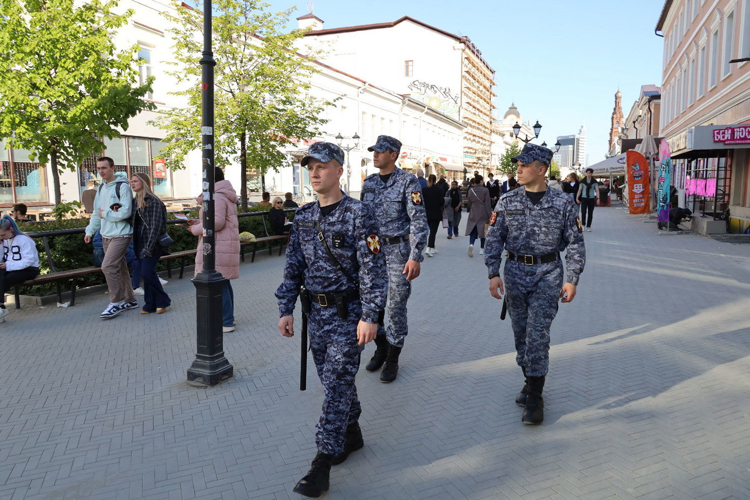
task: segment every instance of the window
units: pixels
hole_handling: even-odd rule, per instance
[[[699,1],[697,0],[693,0],[692,18],[694,19],[698,14],[699,8]]]
[[[719,48],[719,33],[718,29],[712,33],[711,40],[711,49],[709,71],[709,89],[715,86],[717,82],[718,70]]]
[[[696,83],[696,62],[695,58],[691,58],[689,65],[689,73],[690,71],[689,82],[690,82],[688,92],[688,106],[692,105],[695,101]]]
[[[750,57],[750,0],[745,0],[743,5],[742,16],[743,21],[741,26],[743,35],[740,58],[745,58]]]
[[[692,0],[686,0],[686,6],[685,10],[686,14],[686,31],[687,31],[691,23],[691,21],[693,17]]]
[[[169,198],[173,197],[171,173],[169,169],[165,168],[165,164],[164,160],[158,160],[154,158],[159,155],[162,149],[167,146],[167,143],[158,140],[150,139],[150,146],[151,166],[153,167],[152,184],[152,190],[159,198]]]
[[[729,62],[733,57],[732,56],[734,45],[734,11],[727,16],[725,26],[724,53],[724,62],[722,74],[725,77],[731,73],[731,66]]]
[[[139,84],[143,85],[147,83],[148,78],[152,76],[152,68],[151,64],[152,58],[152,50],[141,46],[138,52],[139,62]],[[153,100],[153,92],[148,92],[145,97],[146,99]]]
[[[413,72],[413,60],[406,60],[405,63],[405,76],[408,77],[412,77],[414,73]]]
[[[701,46],[699,54],[698,75],[698,98],[702,97],[705,93],[706,61],[706,45]]]
[[[687,106],[688,84],[688,70],[687,65],[683,70],[681,82],[681,104],[680,108],[681,112],[684,112]]]
[[[45,166],[29,159],[30,151],[22,149],[5,149],[6,145],[5,140],[0,140],[0,204],[12,204],[21,202],[28,203],[43,203],[48,202],[48,190]]]

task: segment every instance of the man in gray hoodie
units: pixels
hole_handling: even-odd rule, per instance
[[[115,172],[114,161],[108,157],[97,158],[97,170],[102,180],[95,197],[92,215],[84,237],[85,243],[90,243],[97,230],[101,232],[105,255],[101,267],[107,283],[110,295],[110,304],[99,316],[103,319],[111,319],[126,310],[137,308],[138,304],[135,298],[125,257],[133,232],[131,221],[133,210],[133,196],[126,174],[122,172]]]

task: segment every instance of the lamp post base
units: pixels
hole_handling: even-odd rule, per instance
[[[197,338],[197,348],[196,357],[187,373],[187,382],[194,386],[213,386],[233,376],[233,367],[225,357],[223,349],[223,334],[222,321],[223,315],[222,296],[225,280],[219,272],[200,272],[193,281],[196,288]]]

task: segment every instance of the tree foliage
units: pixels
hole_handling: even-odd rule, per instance
[[[66,168],[73,170],[86,157],[102,150],[101,138],[120,137],[119,129],[126,129],[129,118],[154,106],[142,98],[151,90],[151,82],[138,86],[136,47],[118,51],[113,40],[116,30],[125,24],[132,13],[114,14],[117,0],[88,0],[82,3],[71,0],[1,0],[0,5],[0,88],[0,101],[7,112],[0,114],[0,137],[9,137],[13,147],[28,149],[39,163],[51,163],[56,205],[61,203],[59,174]]]
[[[511,158],[518,156],[522,151],[522,149],[519,144],[518,141],[514,141],[506,150],[502,155],[500,159],[499,168],[501,173],[507,175],[511,174],[515,175],[517,168],[516,163],[512,162]]]
[[[560,180],[560,168],[558,162],[554,160],[552,160],[549,168],[547,173],[547,177],[551,179],[551,175],[556,177],[556,179]]]
[[[261,174],[283,167],[286,161],[283,149],[319,134],[323,123],[322,112],[329,103],[309,97],[310,77],[315,70],[310,60],[296,52],[295,42],[304,36],[302,29],[283,33],[293,8],[277,13],[267,13],[268,4],[255,0],[214,0],[213,49],[215,61],[215,102],[214,149],[216,165],[221,166],[238,160],[241,168],[241,197],[244,210],[247,206],[247,169],[257,169]],[[173,25],[175,70],[169,73],[187,90],[179,90],[173,93],[187,98],[187,107],[167,111],[156,123],[167,131],[167,147],[161,153],[170,168],[184,168],[184,158],[188,153],[201,147],[201,59],[203,47],[203,17],[200,11],[183,7],[177,2],[172,13],[164,14]]]

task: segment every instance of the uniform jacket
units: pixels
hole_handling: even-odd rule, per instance
[[[132,235],[133,230],[130,223],[133,207],[133,194],[128,182],[127,175],[123,172],[116,172],[115,180],[109,183],[102,181],[95,198],[92,215],[85,234],[92,237],[99,229],[104,238],[111,238]],[[116,212],[109,207],[118,202],[121,206]],[[117,183],[123,183],[120,187],[120,196],[118,199],[116,187]],[[103,209],[103,216],[99,218],[98,209]]]
[[[363,201],[369,205],[375,216],[378,225],[381,238],[399,236],[410,235],[409,240],[411,250],[409,259],[421,262],[425,259],[422,253],[427,243],[428,227],[421,186],[414,175],[396,167],[387,183],[383,183],[378,174],[372,174],[365,179],[361,195]]]
[[[276,292],[281,317],[292,315],[301,285],[314,293],[329,293],[350,290],[356,287],[333,263],[319,240],[315,221],[319,222],[329,249],[351,276],[359,282],[359,290],[362,307],[362,320],[371,323],[377,323],[380,311],[385,310],[388,281],[386,264],[378,234],[377,224],[369,206],[344,194],[338,207],[327,216],[321,217],[319,203],[309,203],[298,209],[294,220],[287,250],[283,281]],[[334,243],[334,234],[343,240],[337,249]]]
[[[495,208],[495,220],[488,232],[485,248],[485,261],[489,274],[498,273],[504,249],[519,255],[532,255],[539,256],[568,249],[565,256],[567,276],[567,282],[577,285],[585,264],[585,249],[582,228],[579,224],[577,204],[567,195],[555,189],[548,188],[544,197],[535,207],[531,202],[522,186],[501,197]]]
[[[469,210],[469,216],[465,235],[468,237],[476,225],[478,231],[479,238],[485,238],[485,225],[488,221],[492,212],[490,195],[488,189],[482,186],[474,186],[467,189],[467,198]]]
[[[39,263],[38,252],[35,243],[32,238],[24,234],[18,234],[11,238],[2,241],[3,259],[6,266],[6,271],[16,271],[31,267],[39,268]]]
[[[153,195],[147,194],[145,197],[145,206],[142,208],[137,208],[137,202],[133,201],[136,212],[134,219],[134,239],[136,255],[140,258],[152,256],[158,243],[158,237],[167,232],[166,222],[167,222],[166,208],[164,204],[160,199]]]
[[[215,221],[215,269],[222,274],[225,279],[239,279],[240,246],[236,199],[236,192],[229,181],[225,180],[215,183]],[[195,272],[196,276],[203,268],[203,254],[202,250],[203,242],[203,229],[202,222],[189,227],[194,235],[199,236],[198,249],[195,262]],[[200,220],[203,221],[203,209],[200,209]]]

